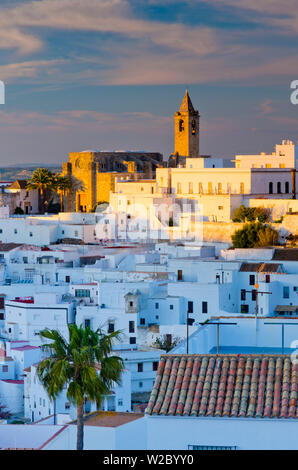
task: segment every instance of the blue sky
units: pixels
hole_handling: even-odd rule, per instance
[[[286,138],[298,140],[298,107],[290,103],[290,82],[298,78],[298,9],[295,0],[209,0],[205,2],[196,0],[0,0],[0,79],[6,83],[6,104],[0,107],[0,165],[36,162],[55,163],[67,160],[68,152],[89,149],[113,150],[120,149],[159,151],[166,157],[174,150],[173,133],[173,115],[179,107],[187,86],[195,106],[201,113],[201,153],[233,158],[236,153],[271,152],[275,144]]]

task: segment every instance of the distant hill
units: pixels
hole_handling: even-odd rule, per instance
[[[37,164],[21,164],[13,165],[9,167],[0,167],[0,181],[14,181],[17,179],[29,179],[37,168],[47,168],[54,173],[62,172],[62,167],[58,165],[49,165],[41,164],[35,163]]]

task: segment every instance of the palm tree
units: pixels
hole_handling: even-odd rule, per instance
[[[52,173],[46,168],[37,168],[32,175],[29,181],[26,186],[28,190],[38,190],[40,195],[41,203],[41,212],[44,213],[45,211],[45,206],[46,200],[45,202],[46,191],[54,189],[54,178]]]
[[[71,176],[71,187],[70,192],[72,203],[75,201],[76,201],[76,196],[77,192],[84,192],[86,191],[86,187],[84,183],[84,182],[73,176]],[[75,209],[76,211],[76,208]]]
[[[48,355],[38,364],[37,373],[51,400],[55,400],[65,387],[67,387],[67,397],[77,408],[77,450],[83,450],[83,425],[84,404],[87,399],[96,403],[99,408],[105,396],[109,394],[113,383],[121,383],[121,374],[124,364],[121,358],[111,354],[114,341],[119,339],[120,332],[116,331],[110,334],[106,334],[100,329],[94,331],[89,327],[84,328],[75,324],[68,324],[69,336],[68,342],[57,330],[45,329],[39,333],[42,338],[51,342],[40,346]]]
[[[71,177],[58,174],[54,176],[54,185],[55,189],[59,194],[60,192],[60,201],[61,211],[63,211],[63,201],[66,194],[66,193],[71,191],[72,187],[72,182]]]

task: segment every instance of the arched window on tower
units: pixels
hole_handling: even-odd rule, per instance
[[[269,194],[273,194],[273,183],[271,182],[269,182]]]
[[[288,194],[289,192],[289,182],[285,182],[285,193]]]
[[[192,122],[191,127],[192,125],[191,130],[192,128],[192,135],[195,135],[196,133],[196,122],[193,118]]]
[[[281,182],[278,182],[277,185],[277,193],[280,194],[281,194]]]
[[[182,132],[184,129],[184,122],[181,118],[181,120],[179,120],[179,132]]]

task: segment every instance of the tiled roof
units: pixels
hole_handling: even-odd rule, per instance
[[[161,356],[155,382],[146,411],[150,415],[158,415],[224,417],[293,418],[298,418],[298,365],[292,364],[290,356],[282,355],[210,355],[167,355]]]
[[[10,349],[12,350],[24,352],[22,351],[26,351],[38,349],[40,348],[37,346],[25,345],[20,347],[14,347]]]
[[[242,272],[255,272],[270,273],[274,273],[279,271],[282,270],[282,265],[278,263],[249,263],[243,262],[245,263],[242,263],[239,271]]]
[[[17,180],[10,184],[9,189],[26,189],[28,181],[26,180]]]
[[[97,411],[89,414],[84,417],[84,426],[111,427],[117,427],[130,422],[134,421],[143,417],[142,413],[115,412],[112,411]]]
[[[22,244],[16,243],[0,243],[0,252],[6,252],[10,251],[14,249],[22,246]]]
[[[273,259],[272,257],[273,260],[284,261],[298,261],[298,248],[277,248],[279,249],[275,249]]]

